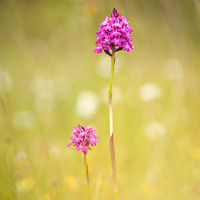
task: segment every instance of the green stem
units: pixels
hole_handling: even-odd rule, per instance
[[[113,114],[112,97],[112,89],[113,79],[114,71],[115,57],[115,53],[113,49],[111,60],[111,78],[110,83],[109,100],[109,111],[110,127],[110,148],[111,158],[112,166],[113,178],[114,188],[115,200],[118,200],[118,195],[117,178],[117,172],[116,168],[115,151],[114,144],[113,127]]]
[[[84,162],[86,175],[87,185],[88,195],[88,199],[90,200],[90,195],[89,182],[89,176],[88,167],[86,159],[86,155],[84,152]]]
[[[111,60],[111,76],[110,83],[109,98],[109,102],[110,104],[110,100],[112,97],[112,87],[113,79],[114,71],[115,57],[115,53],[113,50]]]

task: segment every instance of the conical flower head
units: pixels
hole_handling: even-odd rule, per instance
[[[130,35],[133,30],[131,29],[129,25],[129,21],[127,21],[126,17],[122,16],[121,18],[121,14],[117,12],[117,11],[114,7],[112,14],[111,13],[111,18],[107,17],[105,19],[100,25],[100,29],[96,32],[98,37],[97,36],[97,41],[94,43],[98,46],[97,47],[94,51],[96,53],[100,53],[104,50],[108,55],[111,55],[110,50],[118,51],[123,50],[130,51],[130,49],[134,48],[132,44],[132,36]]]
[[[99,137],[95,134],[95,130],[91,128],[87,125],[86,124],[86,129],[79,124],[77,127],[75,127],[73,132],[72,133],[71,141],[70,142],[67,146],[74,145],[72,146],[76,146],[76,149],[74,150],[80,151],[80,150],[86,154],[88,149],[91,150],[90,146],[96,146],[96,144],[98,141]]]

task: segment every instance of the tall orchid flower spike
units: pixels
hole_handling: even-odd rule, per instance
[[[86,155],[88,150],[91,150],[91,146],[96,146],[96,144],[98,141],[99,137],[95,134],[95,130],[91,128],[87,125],[86,124],[86,128],[82,127],[80,124],[75,127],[72,133],[71,140],[69,144],[67,145],[68,147],[72,145],[75,146],[77,151],[82,151],[84,155],[84,161],[86,176],[87,181],[88,195],[88,199],[90,200],[89,179],[89,175],[87,162],[86,157]]]
[[[98,37],[97,36],[97,41],[94,43],[98,46],[97,47],[94,51],[96,53],[101,53],[104,51],[107,55],[111,56],[111,78],[110,82],[109,99],[109,108],[110,130],[110,150],[112,166],[113,178],[114,187],[115,199],[118,200],[117,174],[115,156],[114,140],[113,133],[113,116],[112,95],[112,88],[114,71],[115,57],[115,52],[122,51],[120,50],[125,50],[128,52],[132,49],[134,48],[132,44],[132,36],[130,35],[133,30],[131,29],[129,25],[129,21],[127,21],[126,17],[122,16],[114,7],[112,14],[111,13],[111,18],[107,17],[105,19],[100,25],[100,29],[96,32]]]

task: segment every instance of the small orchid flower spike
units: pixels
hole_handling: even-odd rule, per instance
[[[80,151],[82,151],[84,155],[84,161],[86,176],[88,192],[88,200],[90,200],[90,195],[89,178],[89,174],[87,160],[86,161],[87,150],[91,150],[90,146],[96,146],[96,144],[98,141],[99,137],[95,134],[95,130],[91,128],[89,127],[91,126],[86,125],[86,128],[85,128],[79,124],[80,125],[76,125],[78,126],[73,128],[75,129],[73,130],[70,143],[67,145],[68,147],[72,145],[77,147],[76,148],[75,150]]]
[[[74,150],[80,151],[80,149],[83,153],[87,154],[87,150],[91,150],[90,146],[96,146],[96,144],[98,141],[99,137],[95,134],[95,130],[91,128],[89,127],[91,126],[86,125],[86,129],[79,124],[77,127],[75,127],[73,132],[72,133],[71,141],[70,142],[67,146],[74,145],[72,146],[76,146],[76,149]]]

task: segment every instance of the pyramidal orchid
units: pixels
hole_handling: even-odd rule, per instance
[[[76,147],[75,150],[80,151],[82,151],[84,155],[84,161],[86,176],[87,181],[88,195],[88,199],[90,200],[89,182],[89,176],[88,167],[87,163],[86,156],[88,150],[91,150],[91,146],[96,146],[96,144],[98,141],[99,137],[95,134],[95,130],[91,128],[89,127],[91,126],[86,125],[86,128],[85,128],[79,124],[79,125],[76,126],[78,127],[74,127],[72,134],[70,143],[67,145],[68,147],[72,145]]]
[[[122,50],[126,50],[128,52],[132,49],[133,49],[131,32],[133,32],[133,28],[132,30],[129,25],[129,21],[127,21],[126,17],[122,16],[114,7],[112,14],[111,13],[111,18],[107,17],[105,19],[100,25],[100,29],[96,32],[98,37],[97,36],[97,40],[95,43],[97,47],[94,51],[94,53],[101,53],[104,51],[107,55],[111,56],[111,77],[110,81],[109,100],[109,108],[110,130],[110,150],[112,167],[114,188],[115,198],[117,200],[118,200],[117,174],[116,166],[115,153],[114,143],[113,128],[113,114],[112,95],[113,75],[114,75],[115,53]]]
[[[132,44],[132,36],[129,34],[134,31],[129,26],[129,21],[127,21],[126,17],[120,15],[122,14],[118,13],[116,9],[114,8],[110,18],[106,16],[105,20],[100,24],[100,29],[96,32],[98,37],[97,36],[97,41],[94,43],[98,46],[97,47],[94,51],[96,53],[100,53],[104,50],[105,53],[111,56],[112,56],[111,52],[109,51],[113,51],[116,52],[122,50],[130,51],[130,49],[134,48]]]

